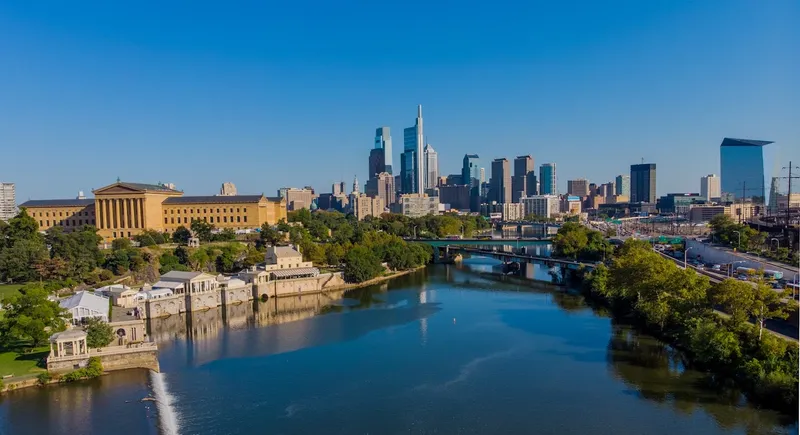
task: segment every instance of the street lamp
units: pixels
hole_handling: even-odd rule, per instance
[[[684,269],[688,268],[687,267],[687,255],[689,250],[693,249],[693,247],[689,247],[685,249],[684,254]]]
[[[738,231],[733,230],[735,231],[732,232],[737,233],[738,237],[738,247],[741,251],[741,233]]]

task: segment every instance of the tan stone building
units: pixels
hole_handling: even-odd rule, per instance
[[[350,198],[353,213],[359,221],[369,216],[379,217],[384,212],[385,204],[382,198],[378,197],[372,197],[365,194],[352,194]]]
[[[54,226],[61,226],[70,231],[83,225],[94,225],[99,229],[98,234],[105,240],[133,237],[146,229],[171,232],[182,225],[188,228],[194,219],[206,221],[218,228],[243,229],[256,228],[265,223],[274,225],[281,219],[286,219],[286,201],[279,198],[267,198],[261,195],[207,196],[183,196],[183,192],[162,185],[122,182],[118,182],[93,191],[95,199],[53,200],[34,200],[21,204],[39,224],[40,230],[44,231]]]

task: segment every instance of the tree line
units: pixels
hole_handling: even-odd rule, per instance
[[[690,269],[684,269],[655,252],[647,242],[628,240],[614,252],[613,257],[587,275],[586,280],[589,296],[610,306],[616,317],[630,320],[683,351],[689,362],[720,376],[735,380],[753,400],[775,409],[792,412],[798,410],[798,345],[763,331],[766,320],[785,318],[790,307],[782,295],[763,282],[751,283],[729,279],[713,285],[707,278]],[[714,308],[718,308],[729,315],[720,315]]]
[[[747,251],[758,251],[759,255],[792,265],[797,265],[798,261],[798,250],[791,252],[787,246],[779,246],[770,238],[769,233],[758,231],[745,223],[737,223],[729,216],[725,214],[720,214],[712,218],[709,222],[709,227],[711,228],[713,240],[724,245]]]

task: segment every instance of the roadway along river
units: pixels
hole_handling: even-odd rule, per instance
[[[153,321],[150,327],[161,348],[161,375],[139,370],[114,373],[92,381],[69,385],[19,391],[0,397],[0,434],[249,434],[254,433],[299,434],[741,434],[797,433],[797,420],[753,408],[735,391],[714,389],[701,373],[684,369],[678,354],[652,338],[638,333],[587,307],[582,298],[548,285],[503,280],[480,273],[488,264],[477,257],[463,266],[438,265],[378,287],[336,294],[280,299]],[[150,395],[159,401],[140,401]]]

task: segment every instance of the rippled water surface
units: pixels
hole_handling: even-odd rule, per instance
[[[587,307],[582,298],[546,284],[503,280],[485,275],[491,263],[472,258],[465,267],[438,266],[371,288],[339,293],[279,299],[152,321],[149,329],[160,345],[161,376],[138,370],[115,373],[96,380],[63,387],[19,391],[0,399],[0,434],[96,433],[277,434],[740,434],[797,433],[797,422],[768,411],[754,409],[736,392],[711,388],[702,373],[684,369],[678,354],[649,336],[642,335]],[[154,394],[162,403],[139,400]],[[547,278],[546,270],[536,276]]]

